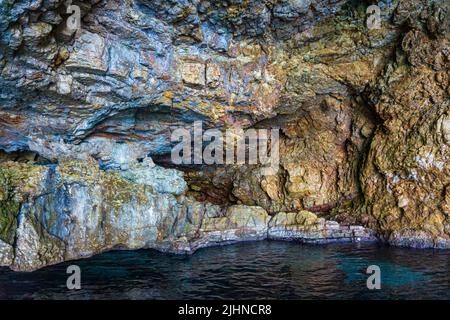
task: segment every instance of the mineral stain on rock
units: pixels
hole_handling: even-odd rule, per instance
[[[188,253],[205,246],[249,240],[278,239],[317,243],[340,241],[383,241],[400,246],[450,248],[450,134],[448,2],[444,1],[403,0],[378,2],[382,13],[381,29],[369,30],[366,26],[366,9],[372,2],[338,1],[222,1],[194,0],[184,1],[110,0],[73,2],[82,10],[80,28],[72,33],[66,29],[65,0],[46,2],[1,2],[0,8],[0,264],[19,270],[32,270],[51,264],[89,256],[115,248],[154,248],[164,251]],[[190,127],[194,121],[203,121],[206,127],[224,130],[236,123],[246,129],[280,127],[280,167],[276,175],[263,176],[258,165],[175,166],[170,162],[171,134],[177,129]]]

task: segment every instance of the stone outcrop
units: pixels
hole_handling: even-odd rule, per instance
[[[337,216],[345,211],[343,218],[350,212],[361,223],[380,232],[390,244],[402,246],[445,248],[450,248],[450,226],[448,202],[448,191],[450,180],[450,149],[445,137],[445,123],[449,113],[449,45],[448,30],[442,27],[448,23],[448,8],[435,4],[425,10],[421,10],[419,2],[410,2],[405,1],[400,3],[393,17],[394,23],[399,24],[404,21],[410,30],[403,34],[399,43],[402,46],[395,51],[394,61],[388,63],[383,73],[371,86],[367,101],[373,107],[380,119],[381,124],[375,130],[363,164],[361,165],[359,178],[362,194],[359,199],[351,204],[352,208],[345,206],[335,212]]]
[[[180,179],[179,175],[173,176],[174,170],[155,167],[141,175],[138,182],[128,178],[130,174],[101,170],[92,163],[71,162],[54,165],[37,165],[8,162],[3,163],[0,172],[3,192],[0,201],[2,227],[7,226],[6,221],[10,221],[7,229],[1,230],[4,241],[0,242],[0,264],[16,270],[30,270],[64,261],[86,257],[111,249],[129,249],[152,248],[173,253],[191,253],[203,247],[240,241],[258,240],[279,237],[280,226],[292,227],[292,221],[285,221],[277,215],[271,218],[263,207],[236,205],[223,209],[216,205],[199,202],[183,195],[175,188],[164,190],[154,188],[152,172],[166,172],[167,179]],[[358,234],[341,230],[336,222],[324,222],[322,218],[316,226],[309,228],[311,223],[297,222],[306,228],[290,239],[300,241],[323,240],[327,238],[361,241]],[[130,168],[130,172],[144,172],[143,167]],[[17,211],[8,208],[17,208]]]
[[[375,237],[394,245],[419,247],[450,248],[450,139],[448,2],[441,0],[380,1],[381,29],[369,30],[366,26],[368,1],[303,1],[285,0],[249,1],[167,0],[107,0],[71,1],[81,12],[79,28],[71,29],[65,0],[35,1],[16,0],[0,2],[0,264],[19,270],[31,270],[56,262],[88,256],[114,248],[155,248],[166,251],[187,252],[212,244],[269,238],[318,243],[337,241],[373,241]],[[171,134],[178,128],[190,129],[193,121],[202,121],[205,128],[280,128],[280,168],[275,175],[262,175],[259,165],[193,166],[174,165],[170,160]]]
[[[288,213],[282,212],[276,214],[271,220],[268,226],[268,238],[275,240],[294,240],[306,243],[315,243],[319,244],[337,242],[375,242],[377,239],[374,232],[361,226],[341,225],[335,221],[327,221],[323,218],[319,218],[313,213],[306,211]]]

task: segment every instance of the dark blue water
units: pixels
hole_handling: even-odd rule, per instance
[[[450,299],[450,251],[404,249],[359,244],[317,246],[294,243],[263,241],[202,249],[191,256],[165,254],[152,250],[110,252],[85,260],[61,264],[29,273],[18,273],[0,267],[0,298],[5,299]],[[66,268],[72,264],[80,266],[82,273],[82,289],[78,291],[69,291],[66,286]],[[367,277],[366,270],[369,265],[378,265],[381,270],[381,290],[368,290],[366,284]]]

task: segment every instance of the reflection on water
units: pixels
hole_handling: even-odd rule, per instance
[[[203,249],[191,256],[165,254],[152,250],[110,252],[85,260],[60,264],[30,273],[18,273],[0,267],[0,298],[7,299],[215,299],[450,299],[450,251],[402,249],[374,245],[338,244],[324,246],[304,245],[296,243],[264,241]],[[72,264],[80,265],[82,272],[82,291],[69,291],[66,287],[66,268]],[[381,290],[368,290],[366,286],[366,270],[369,265],[378,265],[381,269]]]

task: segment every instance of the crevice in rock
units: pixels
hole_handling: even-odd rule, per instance
[[[7,161],[13,161],[23,163],[30,163],[39,165],[43,165],[56,164],[58,160],[52,160],[48,159],[33,151],[24,151],[6,152],[2,150],[0,150],[0,163]]]

